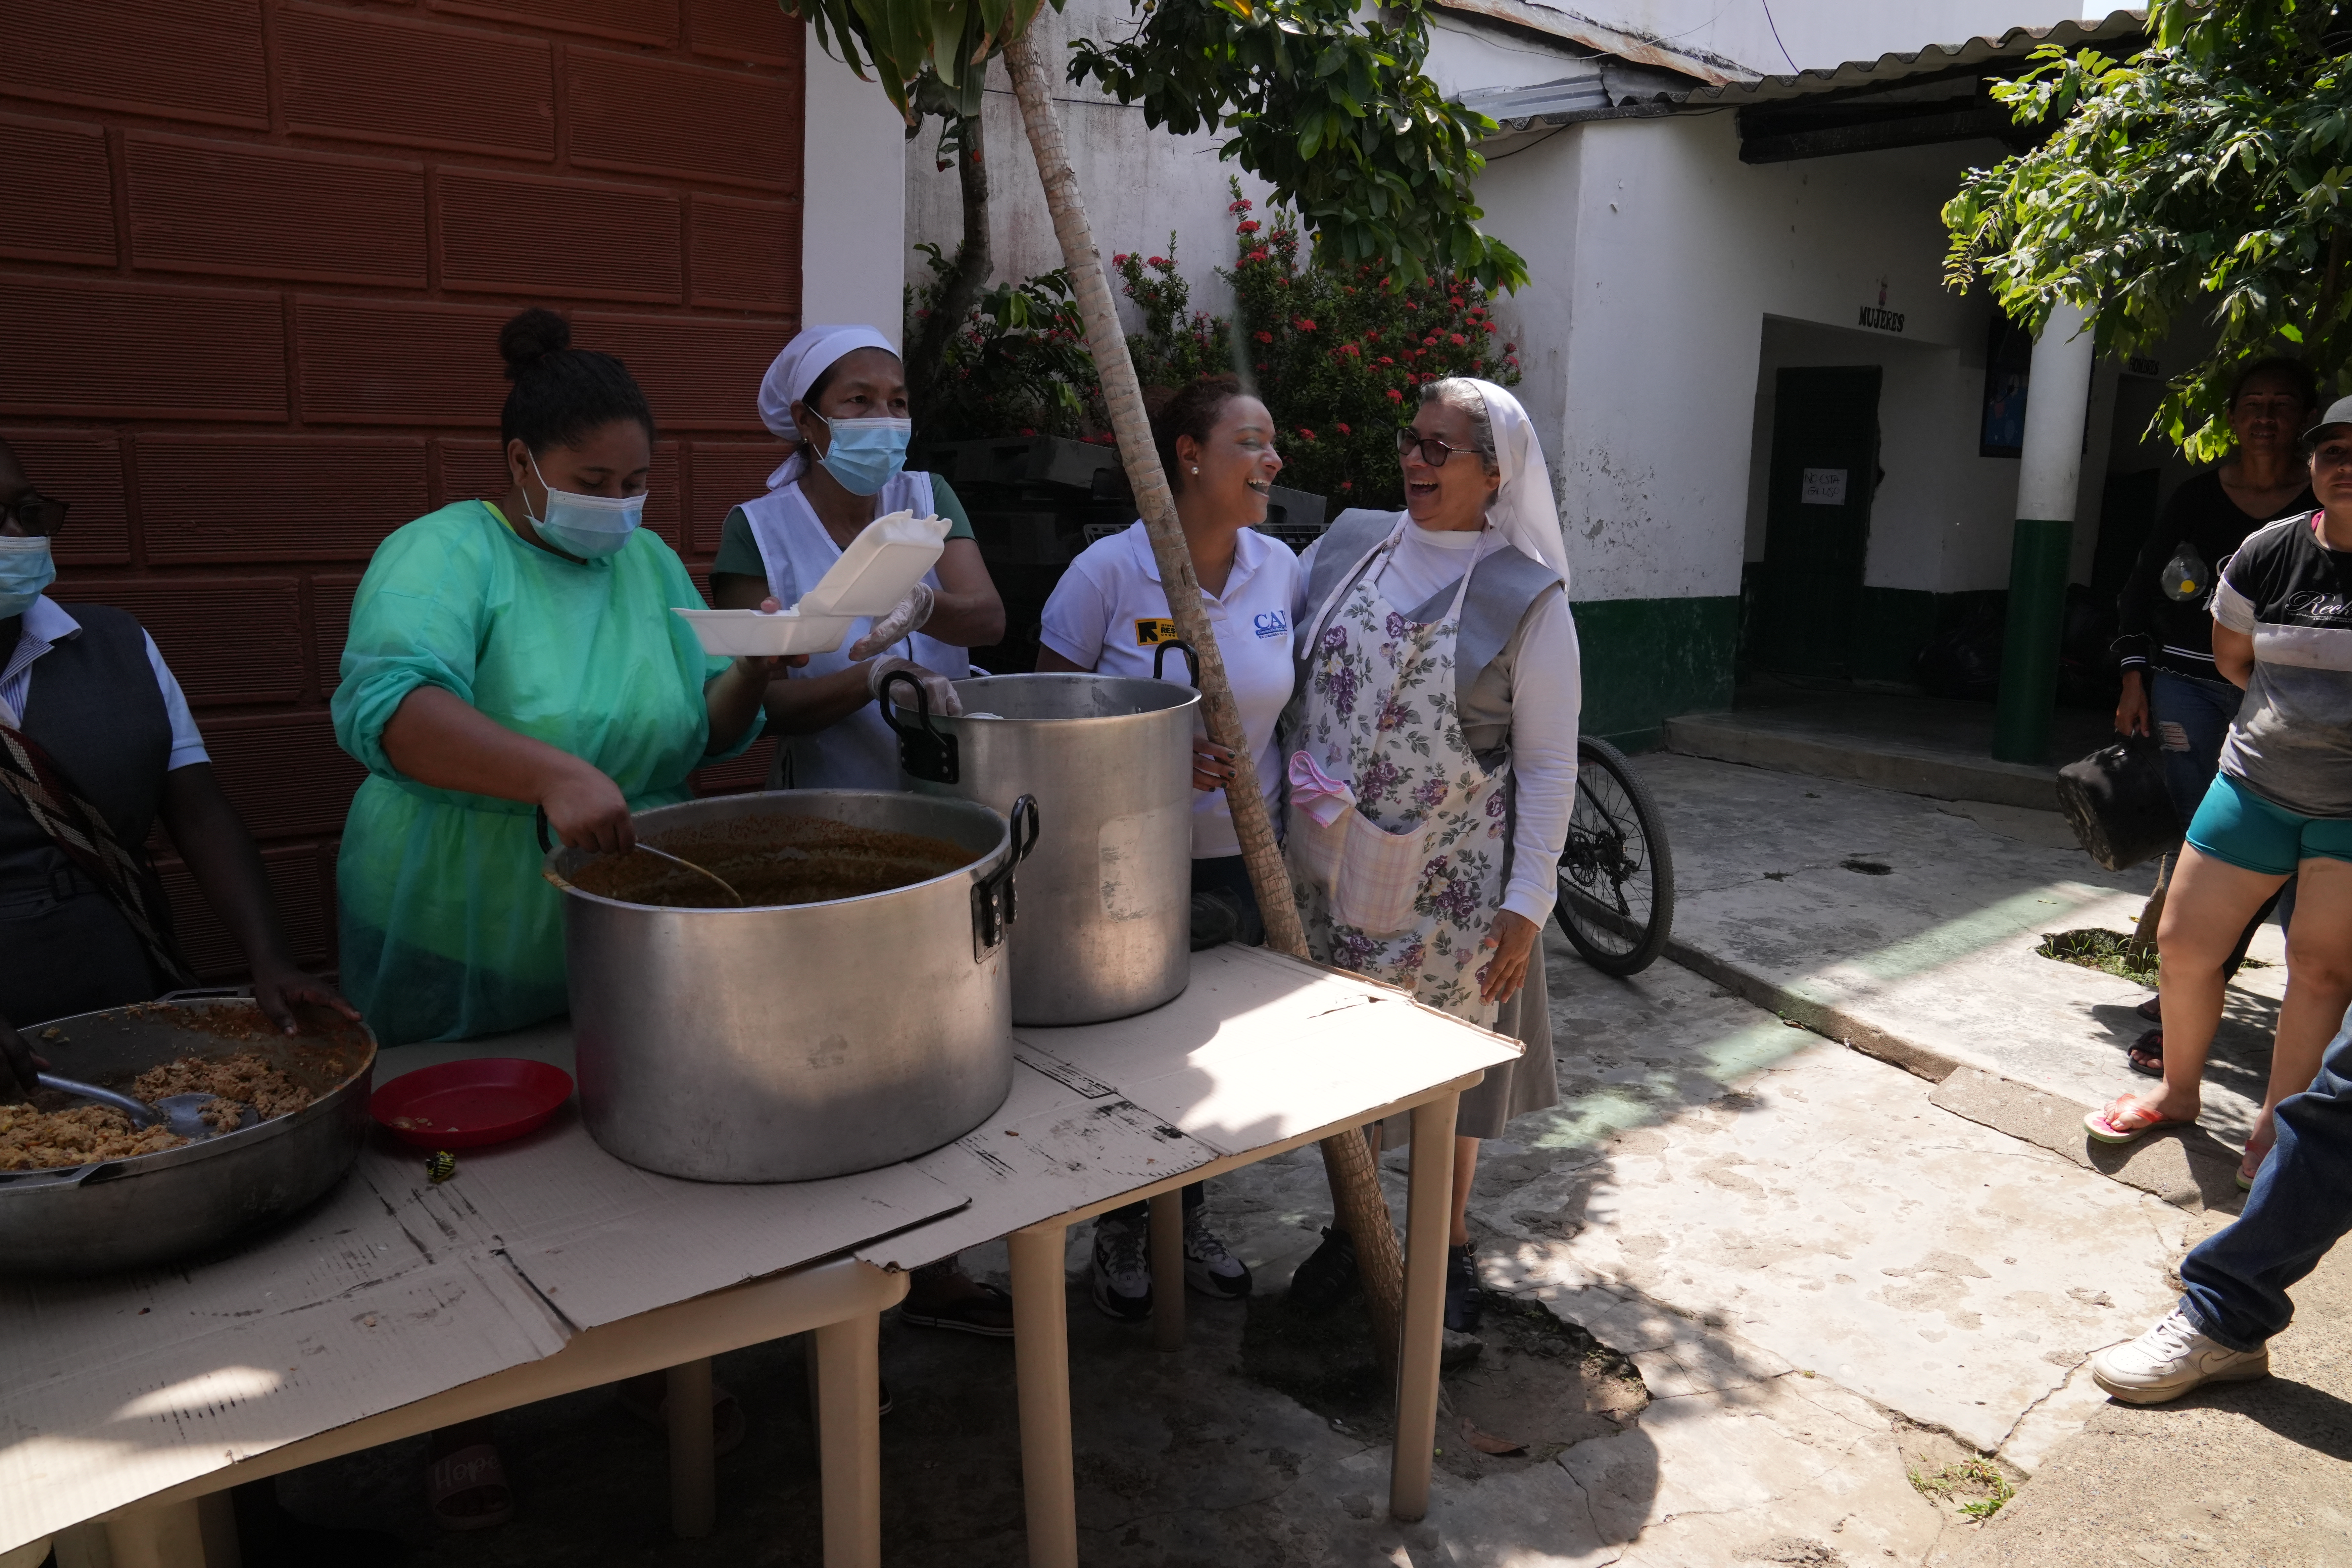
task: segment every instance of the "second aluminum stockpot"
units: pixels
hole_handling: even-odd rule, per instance
[[[1013,913],[1013,868],[1037,836],[1034,805],[1011,802],[1011,819],[976,803],[876,791],[789,791],[699,800],[641,812],[633,818],[640,840],[687,858],[739,888],[747,907],[735,907],[705,879],[650,857],[555,848],[545,868],[566,896],[566,949],[582,1113],[592,1137],[623,1161],[670,1175],[716,1182],[784,1182],[835,1176],[912,1158],[958,1138],[993,1114],[1010,1090],[1013,1067],[1006,937]]]
[[[1066,1026],[1119,1018],[1159,1006],[1182,992],[1189,981],[1192,741],[1199,694],[1171,682],[1079,673],[993,675],[955,682],[964,717],[929,715],[926,703],[884,711],[901,736],[901,766],[912,790],[929,797],[958,796],[1003,810],[1024,794],[1036,798],[1043,825],[1037,853],[1021,870],[1020,920],[1012,942],[1012,1016],[1016,1025]],[[912,682],[894,679],[887,697],[919,699]]]

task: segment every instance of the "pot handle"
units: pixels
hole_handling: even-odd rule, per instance
[[[934,725],[927,694],[920,681],[904,669],[891,671],[884,679],[879,704],[883,719],[898,737],[901,769],[915,779],[951,785],[960,782],[960,745],[955,734],[940,731]],[[901,681],[912,689],[919,723],[916,726],[902,725],[895,715],[892,690]]]
[[[1035,848],[1041,828],[1039,809],[1034,795],[1025,794],[1017,798],[1010,815],[1009,852],[1003,864],[992,873],[974,880],[972,891],[974,963],[983,963],[1006,939],[1016,914],[1014,869]]]
[[[1200,661],[1195,648],[1187,641],[1180,637],[1171,637],[1160,640],[1156,646],[1153,661],[1153,679],[1164,679],[1164,661],[1166,654],[1171,648],[1180,649],[1184,655],[1190,673],[1192,685],[1197,689],[1200,683]]]
[[[550,822],[544,807],[536,807],[534,814],[534,826],[538,843],[543,853],[551,852],[554,846],[551,839]]]

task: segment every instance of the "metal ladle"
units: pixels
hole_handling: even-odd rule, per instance
[[[731,885],[713,872],[685,858],[641,841],[634,846],[635,849],[671,862],[700,875],[718,884],[735,902],[738,907],[745,907],[746,901]]]
[[[190,1092],[165,1096],[152,1103],[89,1083],[45,1073],[36,1073],[36,1083],[40,1087],[97,1101],[122,1112],[136,1128],[144,1129],[161,1122],[173,1134],[194,1142],[220,1135],[222,1131],[202,1117],[202,1110],[218,1097],[205,1092]],[[257,1123],[253,1108],[246,1105],[236,1131]]]

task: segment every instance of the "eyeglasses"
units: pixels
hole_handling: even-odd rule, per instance
[[[55,533],[63,521],[70,503],[45,496],[37,491],[29,491],[15,502],[0,504],[0,521],[13,520],[32,535],[46,536]]]
[[[1401,458],[1410,455],[1417,448],[1424,464],[1433,468],[1444,466],[1449,457],[1458,452],[1470,452],[1471,448],[1455,447],[1436,437],[1422,436],[1411,426],[1399,428],[1396,437],[1397,448]]]

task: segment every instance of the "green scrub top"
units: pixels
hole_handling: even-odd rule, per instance
[[[583,759],[608,774],[636,810],[688,799],[688,773],[704,763],[740,752],[758,733],[758,721],[711,754],[703,687],[731,662],[704,654],[689,625],[669,610],[705,605],[678,556],[650,530],[639,529],[613,557],[578,563],[521,540],[490,503],[468,500],[403,526],[379,546],[357,592],[331,709],[338,742],[370,771],[350,809],[338,864],[341,973],[345,991],[385,1044],[467,1038],[523,1026],[567,1010],[562,896],[542,879],[531,805],[427,786],[399,773],[382,749],[383,731],[404,699],[420,685],[440,686],[505,727]]]

